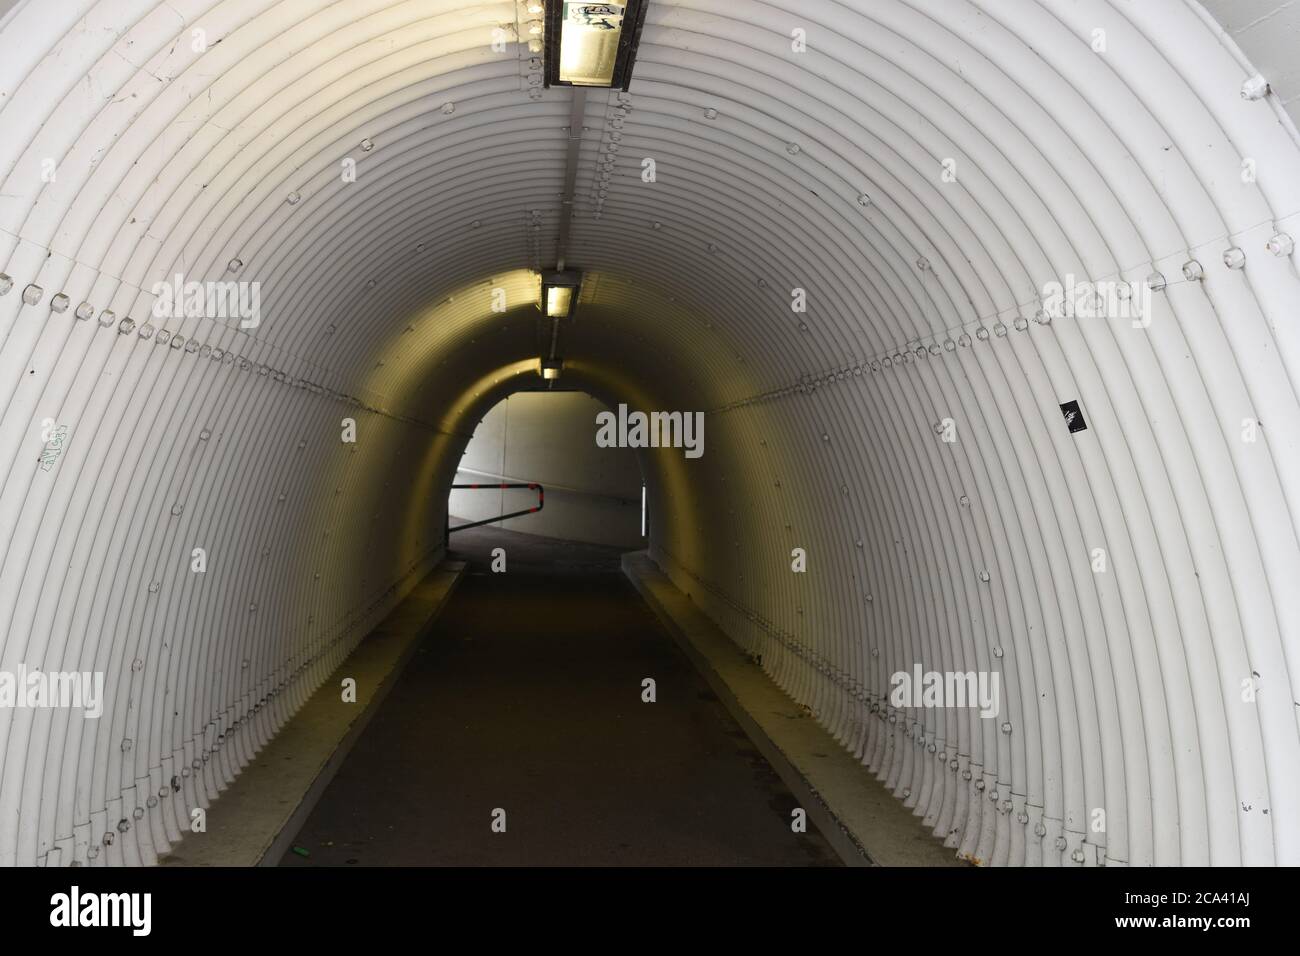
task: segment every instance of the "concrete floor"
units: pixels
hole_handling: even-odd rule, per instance
[[[619,550],[482,528],[452,535],[452,557],[469,562],[466,576],[315,808],[280,865],[839,865],[839,858],[810,823],[808,834],[790,832],[795,799],[691,666],[619,570]],[[508,572],[489,572],[490,549],[506,548]],[[642,679],[657,681],[657,703],[642,703]],[[492,832],[492,813],[506,810],[506,833]]]

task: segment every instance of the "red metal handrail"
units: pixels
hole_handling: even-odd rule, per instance
[[[480,490],[523,488],[536,490],[538,494],[538,502],[536,507],[526,509],[456,526],[447,528],[447,534],[457,531],[492,523],[514,517],[540,512],[544,506],[544,487],[538,483],[474,483],[470,484],[451,484],[451,489]]]

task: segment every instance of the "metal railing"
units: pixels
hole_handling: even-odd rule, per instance
[[[544,487],[538,483],[471,483],[450,485],[452,490],[460,489],[466,490],[521,489],[536,490],[538,495],[537,506],[497,516],[452,527],[448,524],[447,531],[448,535],[453,532],[488,524],[541,511],[544,506]]]

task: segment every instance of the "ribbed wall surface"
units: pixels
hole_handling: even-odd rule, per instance
[[[1296,256],[1265,251],[1270,236],[1300,234],[1300,148],[1276,98],[1242,99],[1249,65],[1200,7],[1180,0],[651,1],[631,92],[588,96],[568,263],[589,272],[579,318],[562,335],[568,375],[607,402],[707,412],[704,458],[663,451],[649,460],[653,555],[775,678],[962,855],[992,864],[1300,863],[1300,470]],[[0,30],[0,268],[14,283],[0,299],[0,463],[0,669],[104,670],[107,711],[97,722],[70,711],[0,710],[0,863],[152,862],[440,553],[444,492],[472,424],[534,367],[539,348],[534,269],[555,264],[571,93],[539,90],[523,4],[374,0],[31,0],[10,10]],[[1004,706],[993,721],[959,709],[892,708],[889,675],[917,664],[928,670],[999,672]],[[1165,276],[1150,323],[1038,314],[1047,282],[1147,278]],[[262,321],[150,318],[153,285],[179,272],[189,279],[259,281]],[[1089,428],[1071,435],[1057,405],[1078,399]],[[55,461],[41,434],[45,420],[67,428]],[[807,549],[808,572],[791,572],[794,547]],[[508,312],[492,312],[492,289],[506,289]],[[190,570],[195,547],[207,550],[208,571]],[[339,440],[347,417],[357,420],[356,444]]]

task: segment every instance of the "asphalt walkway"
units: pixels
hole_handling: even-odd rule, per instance
[[[619,569],[619,551],[481,528],[454,535],[451,557],[469,562],[465,577],[314,809],[281,865],[839,865],[839,860],[815,828],[798,835],[789,827],[795,799],[684,657]],[[493,547],[506,548],[507,573],[488,570]],[[642,702],[644,678],[656,681],[656,703]]]

